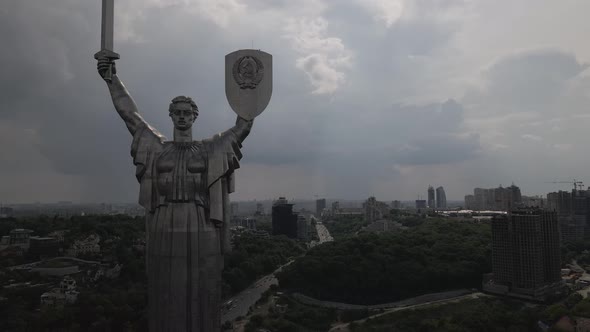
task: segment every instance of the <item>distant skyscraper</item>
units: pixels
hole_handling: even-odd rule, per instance
[[[439,209],[446,209],[447,207],[446,195],[443,187],[441,186],[439,186],[436,190],[436,208]]]
[[[430,208],[434,208],[436,207],[435,202],[435,191],[433,187],[431,186],[429,186],[427,191],[428,203],[428,207]]]
[[[496,215],[492,220],[492,259],[493,283],[484,284],[484,290],[492,292],[542,300],[552,295],[563,291],[563,285],[560,274],[560,244],[557,217],[555,213],[541,210],[519,210],[507,215]]]
[[[364,211],[365,221],[370,223],[382,219],[384,215],[388,214],[391,208],[386,203],[379,201],[374,197],[370,197],[363,203],[363,207]]]
[[[381,215],[379,210],[377,206],[377,201],[375,197],[369,197],[365,203],[363,204],[365,219],[366,222],[371,223],[381,218]]]
[[[395,209],[401,209],[401,202],[398,200],[394,200],[392,203],[392,208]]]
[[[257,203],[256,208],[256,215],[264,215],[264,208],[262,203]]]
[[[513,184],[509,187],[505,188],[501,187],[488,189],[480,188],[475,188],[474,193],[473,210],[482,210],[509,211],[518,208],[522,206],[522,196],[520,190],[521,189]]]
[[[326,207],[326,199],[317,199],[316,202],[316,217],[320,218],[322,213]]]
[[[304,241],[307,241],[308,237],[308,228],[307,219],[302,215],[298,215],[297,218],[297,238]]]
[[[279,197],[279,199],[274,202],[272,208],[272,231],[273,235],[286,235],[287,237],[295,239],[298,235],[297,228],[297,218],[298,218],[297,214],[293,213],[293,204],[289,204],[285,197]]]
[[[563,191],[555,192],[547,194],[547,205],[549,210],[556,211],[558,218],[560,229],[561,238],[562,242],[573,242],[581,240],[585,238],[590,238],[590,228],[588,224],[590,219],[590,192],[582,190],[572,190],[572,192]]]
[[[473,195],[466,195],[464,201],[464,209],[470,210],[474,210],[476,206],[475,196]]]

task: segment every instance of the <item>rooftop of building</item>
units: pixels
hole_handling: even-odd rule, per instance
[[[53,237],[44,237],[36,236],[32,236],[31,235],[30,240],[47,241],[55,240],[55,238]]]
[[[35,232],[33,230],[18,228],[19,229],[14,229],[10,231],[10,234],[23,233],[31,233]]]

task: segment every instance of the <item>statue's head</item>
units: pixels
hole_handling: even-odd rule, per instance
[[[172,119],[175,128],[181,130],[190,130],[192,126],[198,115],[198,108],[196,104],[190,97],[183,96],[179,96],[174,98],[169,106],[169,115]]]

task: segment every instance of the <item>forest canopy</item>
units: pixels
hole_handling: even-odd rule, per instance
[[[491,272],[491,233],[490,226],[485,224],[476,224],[438,219],[430,219],[421,225],[400,233],[374,234],[362,234],[317,246],[278,275],[280,287],[300,292],[318,299],[358,304],[376,304],[390,302],[427,293],[460,288],[480,287],[483,273]]]

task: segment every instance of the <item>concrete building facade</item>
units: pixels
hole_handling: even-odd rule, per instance
[[[435,195],[435,191],[433,187],[431,186],[429,186],[427,190],[427,203],[429,208],[433,208],[433,210],[436,206]]]
[[[447,204],[446,195],[443,187],[441,186],[439,186],[436,190],[436,208],[439,209],[445,209],[447,208]]]
[[[326,210],[326,199],[317,199],[316,202],[316,217],[320,218],[321,217],[324,210],[325,208]]]
[[[496,215],[492,220],[492,279],[484,284],[484,289],[491,292],[542,301],[554,296],[558,296],[564,291],[560,273],[560,244],[557,213],[534,209],[514,211],[507,215]]]
[[[297,239],[297,220],[298,216],[293,211],[293,204],[288,203],[285,197],[279,197],[279,199],[274,202],[272,208],[272,235],[285,235],[290,238]]]

